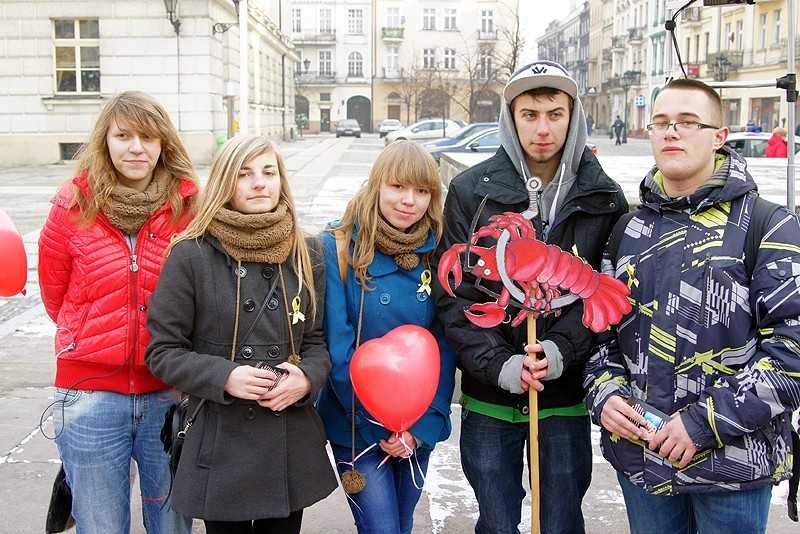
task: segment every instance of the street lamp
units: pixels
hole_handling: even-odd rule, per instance
[[[177,16],[177,12],[178,0],[164,0],[164,4],[166,11],[168,20],[172,25],[176,34],[180,34],[180,29],[181,23]]]
[[[627,143],[628,115],[628,92],[630,88],[638,79],[638,72],[634,71],[626,71],[619,79],[620,86],[624,91],[625,95],[624,100],[624,116],[623,133],[621,141],[623,143]]]
[[[723,53],[718,53],[715,59],[714,80],[719,82],[723,82],[728,78],[731,64],[727,57],[727,55]]]
[[[305,72],[307,73],[309,69],[310,65],[311,62],[309,58],[305,58],[303,61],[303,64]]]

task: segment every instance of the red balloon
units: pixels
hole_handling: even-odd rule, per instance
[[[364,342],[355,352],[350,363],[350,377],[356,395],[366,410],[386,428],[396,432],[408,430],[427,410],[434,398],[438,385],[440,369],[440,356],[437,341],[427,329],[414,325],[401,325],[383,336]]]
[[[23,292],[27,279],[27,260],[22,237],[9,216],[0,207],[0,256],[2,263],[0,269],[0,296],[10,297]]]

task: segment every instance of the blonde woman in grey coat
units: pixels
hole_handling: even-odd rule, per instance
[[[216,156],[196,218],[169,248],[158,286],[151,299],[147,325],[152,337],[145,358],[155,376],[189,395],[189,414],[205,399],[187,434],[174,482],[172,505],[179,513],[204,520],[207,533],[300,533],[303,509],[329,495],[337,485],[326,451],[324,428],[312,405],[332,366],[322,333],[322,315],[325,284],[324,261],[319,240],[301,233],[281,156],[272,142],[262,136],[243,136],[229,140]]]

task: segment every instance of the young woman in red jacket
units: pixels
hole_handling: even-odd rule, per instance
[[[165,412],[173,401],[172,389],[152,375],[143,359],[149,337],[145,323],[149,297],[156,287],[165,251],[172,237],[186,227],[193,212],[193,198],[198,192],[197,179],[188,156],[165,109],[154,98],[140,91],[125,91],[108,100],[86,144],[81,148],[77,163],[78,175],[60,187],[39,240],[39,282],[46,311],[56,323],[55,349],[57,361],[54,421],[56,440],[73,498],[73,513],[79,533],[129,532],[130,528],[130,466],[132,457],[138,465],[145,527],[148,533],[190,533],[192,521],[174,512],[165,503],[171,487],[168,460],[159,438]]]

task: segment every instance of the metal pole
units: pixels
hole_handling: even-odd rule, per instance
[[[795,113],[795,103],[787,90],[787,124],[788,128],[787,141],[787,207],[793,214],[795,211],[795,124],[796,120]],[[791,76],[795,74],[795,19],[794,0],[787,0],[787,15],[788,21],[787,30],[789,41],[788,45],[787,64],[787,73]]]
[[[249,83],[248,46],[248,4],[247,0],[241,0],[239,6],[239,29],[240,41],[239,46],[240,50],[239,81],[239,132],[243,135],[248,133],[248,114],[249,110],[248,87]]]

